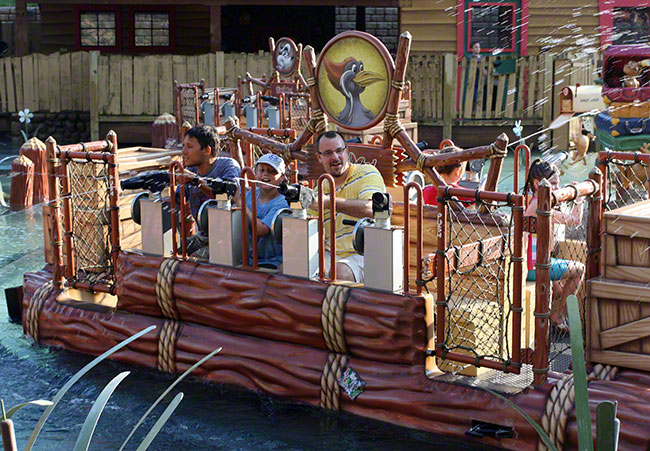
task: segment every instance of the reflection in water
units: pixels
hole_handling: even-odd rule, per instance
[[[442,438],[344,414],[336,414],[311,407],[288,403],[242,390],[194,381],[181,383],[167,401],[178,391],[186,393],[183,402],[155,441],[154,449],[184,448],[193,450],[206,449],[399,449],[443,446],[449,450],[477,449],[477,445]],[[36,346],[22,336],[22,326],[9,323],[4,298],[4,288],[21,285],[23,273],[43,268],[43,228],[40,206],[25,211],[0,216],[0,357],[2,376],[0,395],[8,407],[34,398],[51,399],[70,377],[90,360],[88,356]],[[116,390],[99,421],[93,442],[95,449],[117,449],[139,418],[172,381],[172,377],[149,369],[128,367],[114,362],[104,362],[73,387],[50,417],[37,444],[38,449],[72,449],[78,432],[93,402],[107,383],[121,371],[131,370],[132,374]],[[29,406],[14,417],[19,445],[26,442],[42,411]],[[594,162],[592,155],[588,166],[577,165],[563,178],[563,182],[585,179]],[[504,164],[501,190],[511,190],[513,160],[509,157]],[[160,406],[132,441],[132,449],[141,440],[165,406]],[[7,176],[0,178],[4,186],[8,187]]]

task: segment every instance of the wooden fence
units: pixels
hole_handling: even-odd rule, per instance
[[[22,57],[13,57],[0,60],[0,113],[14,113],[28,107],[31,111],[56,112],[73,110],[93,112],[93,91],[95,84],[97,91],[97,114],[121,116],[158,115],[164,112],[173,113],[173,80],[183,83],[194,82],[205,79],[207,87],[224,86],[236,86],[236,76],[249,72],[258,78],[265,73],[270,75],[272,67],[270,53],[264,52],[253,54],[226,54],[222,52],[194,56],[178,55],[157,55],[141,56],[119,55],[101,55],[97,52],[82,52],[73,53],[33,54]]]

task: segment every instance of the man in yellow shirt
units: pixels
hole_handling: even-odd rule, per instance
[[[350,164],[350,154],[346,143],[341,134],[335,131],[327,131],[319,136],[316,142],[317,156],[325,171],[335,179],[336,203],[336,229],[337,279],[355,281],[361,283],[364,277],[363,271],[364,265],[363,256],[356,253],[353,247],[354,235],[353,231],[354,226],[342,224],[344,219],[350,219],[354,220],[365,217],[373,217],[372,204],[371,198],[374,192],[386,192],[385,185],[382,177],[378,170],[372,165],[366,164]],[[325,183],[323,187],[324,193],[324,222],[327,244],[329,249],[329,196],[330,192],[329,184]],[[329,251],[325,257],[326,271],[329,271]],[[312,205],[312,209],[316,209],[318,204],[316,200]]]

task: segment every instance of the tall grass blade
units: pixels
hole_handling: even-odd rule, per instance
[[[189,374],[196,368],[215,355],[223,349],[219,347],[193,365],[173,382],[158,398],[149,408],[136,424],[125,440],[119,450],[122,451],[127,444],[138,428],[155,407],[160,403],[169,392]]]
[[[176,395],[172,401],[158,419],[144,439],[136,451],[146,451],[149,447],[160,431],[164,425],[171,416],[178,406],[182,400],[184,396],[182,392],[181,392]]]
[[[597,434],[596,437],[596,451],[613,451],[617,449],[616,416],[617,405],[616,402],[608,401],[603,401],[597,406],[596,427]]]
[[[44,407],[52,405],[52,402],[47,400],[35,400],[19,404],[13,407],[6,411],[6,419],[10,419],[15,413],[24,407],[31,405],[35,405],[39,406]]]
[[[119,374],[108,383],[104,388],[93,404],[93,405],[84,422],[75,444],[74,451],[87,451],[99,418],[108,400],[121,381],[129,375],[131,371],[126,371]]]
[[[540,425],[522,409],[510,400],[506,398],[500,394],[486,388],[481,388],[494,396],[505,402],[518,412],[522,417],[528,421],[538,434],[540,438],[549,451],[557,451],[557,449],[553,443],[548,435]]]
[[[578,442],[580,450],[589,451],[593,451],[593,445],[591,416],[589,406],[587,379],[582,329],[578,301],[576,295],[569,295],[566,301],[568,311],[570,330],[570,336],[572,359],[575,396],[576,413],[576,417],[578,432]]]
[[[52,401],[52,405],[48,406],[42,415],[32,433],[25,448],[25,451],[31,451],[35,442],[39,435],[45,423],[53,410],[61,399],[74,384],[89,371],[106,358],[138,338],[156,328],[156,326],[152,325],[130,337],[102,354],[89,363],[80,370],[61,388]]]

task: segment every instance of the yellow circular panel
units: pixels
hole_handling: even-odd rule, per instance
[[[382,43],[369,34],[360,38],[361,32],[351,32],[347,36],[339,35],[325,47],[319,59],[317,76],[319,96],[323,109],[333,122],[345,128],[362,130],[373,126],[382,120],[387,105],[392,67],[392,60]]]

